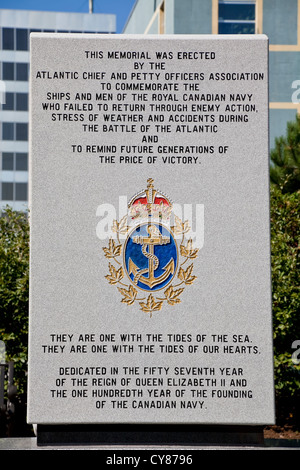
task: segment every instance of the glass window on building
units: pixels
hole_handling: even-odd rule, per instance
[[[28,139],[28,124],[26,123],[16,123],[16,140],[19,141],[27,141]]]
[[[3,171],[28,171],[28,154],[26,153],[16,153],[16,154],[12,152],[2,152],[2,163],[1,167]]]
[[[12,62],[3,62],[2,65],[2,79],[10,81],[9,80],[13,81],[14,79],[14,63]]]
[[[28,94],[26,93],[16,93],[16,110],[19,111],[28,111]]]
[[[3,122],[2,125],[2,139],[5,140],[14,140],[14,123],[7,122]]]
[[[28,50],[28,30],[26,29],[16,29],[16,50],[21,50],[25,51]]]
[[[27,141],[28,139],[28,123],[18,123],[2,122],[2,139],[4,140],[8,140]]]
[[[28,93],[20,93],[6,92],[5,97],[5,101],[2,105],[2,110],[7,110],[28,111]]]
[[[28,64],[26,63],[17,63],[16,66],[16,80],[19,81],[27,81],[28,79]]]
[[[16,153],[16,170],[19,171],[27,171],[28,169],[28,154],[26,153]]]
[[[13,183],[2,182],[1,188],[2,190],[2,200],[7,201],[9,201],[14,200],[13,187]]]
[[[219,0],[219,34],[255,34],[255,1],[223,1]]]
[[[3,152],[2,155],[2,170],[5,171],[13,171],[14,169],[14,154],[10,152]]]
[[[14,33],[14,29],[12,28],[2,28],[2,49],[5,50],[14,50],[15,48]]]
[[[15,183],[15,200],[18,201],[27,201],[27,183]]]
[[[14,93],[10,92],[6,92],[5,95],[5,103],[2,104],[2,109],[5,110],[14,110]]]
[[[2,80],[13,81],[13,80],[22,81],[28,81],[29,69],[29,64],[27,63],[16,63],[16,64],[12,62],[3,62],[2,65]]]

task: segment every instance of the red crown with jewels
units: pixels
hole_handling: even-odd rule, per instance
[[[133,219],[142,218],[148,218],[149,216],[156,217],[162,219],[167,219],[170,217],[172,209],[172,203],[170,199],[158,189],[154,189],[153,181],[152,177],[147,180],[147,189],[141,191],[134,196],[133,197],[128,204],[129,214]]]

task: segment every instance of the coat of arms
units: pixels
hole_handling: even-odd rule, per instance
[[[128,213],[119,221],[113,220],[112,231],[116,234],[116,238],[110,238],[108,247],[103,248],[105,255],[109,260],[109,273],[105,276],[109,283],[116,286],[122,296],[121,302],[132,305],[138,302],[141,310],[152,316],[153,312],[160,311],[165,303],[173,306],[181,302],[181,296],[186,286],[191,285],[197,277],[193,274],[193,263],[185,264],[197,258],[199,249],[194,249],[192,239],[185,239],[191,228],[188,221],[183,221],[175,215],[174,220],[174,225],[170,227],[170,220],[172,212],[172,201],[159,190],[154,189],[153,179],[148,179],[147,189],[141,191],[132,198],[128,205]],[[120,239],[120,234],[125,240],[123,244]]]

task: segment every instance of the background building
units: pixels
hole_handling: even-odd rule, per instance
[[[16,210],[24,210],[27,206],[28,194],[28,126],[29,116],[28,112],[29,72],[29,32],[63,32],[116,33],[116,15],[45,12],[36,11],[0,10],[0,76],[1,80],[0,95],[2,106],[0,104],[0,196],[0,212],[7,204]]]
[[[276,136],[285,135],[287,121],[294,120],[296,113],[300,111],[300,0],[157,0],[137,0],[125,27],[123,32],[129,34],[134,33],[143,34],[266,34],[269,38],[269,89],[270,111],[270,148],[274,146]]]

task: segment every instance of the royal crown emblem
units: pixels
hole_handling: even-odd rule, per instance
[[[105,257],[109,259],[109,273],[105,276],[109,283],[116,286],[122,296],[121,302],[132,305],[138,302],[141,310],[147,313],[152,317],[153,312],[160,311],[165,303],[173,306],[181,302],[181,295],[187,285],[191,285],[197,279],[193,272],[193,263],[186,267],[185,263],[196,258],[199,250],[193,248],[192,238],[186,239],[186,235],[190,230],[190,225],[188,221],[183,222],[178,216],[174,215],[174,225],[170,226],[173,205],[171,201],[164,193],[154,188],[153,179],[149,178],[147,188],[138,193],[129,201],[127,214],[119,221],[114,220],[112,229],[116,236],[110,238],[108,247],[103,248]],[[121,244],[121,236],[126,240]],[[180,243],[178,249],[178,239]]]

